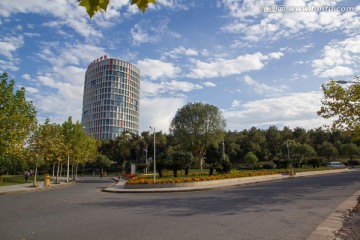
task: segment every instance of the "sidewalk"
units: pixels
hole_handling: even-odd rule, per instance
[[[14,193],[25,192],[33,191],[42,190],[60,187],[71,184],[76,183],[71,181],[67,183],[65,177],[60,177],[59,179],[59,183],[55,185],[55,179],[52,178],[51,181],[50,186],[46,187],[44,187],[44,181],[38,181],[37,183],[37,187],[34,187],[32,182],[29,181],[28,183],[12,185],[8,186],[1,186],[0,189],[0,195],[10,194]]]

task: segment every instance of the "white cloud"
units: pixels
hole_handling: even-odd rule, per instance
[[[138,61],[136,65],[141,69],[141,75],[144,76],[148,76],[149,78],[154,80],[157,79],[165,77],[172,78],[177,76],[180,71],[179,67],[175,67],[172,63],[163,62],[159,60],[150,59],[146,58],[146,59],[139,61]]]
[[[29,38],[36,37],[40,37],[41,35],[39,33],[25,32],[23,35],[27,37],[31,37]]]
[[[240,107],[241,103],[241,101],[239,100],[233,100],[233,102],[231,104],[231,108],[236,108]]]
[[[360,35],[351,37],[341,41],[337,40],[330,43],[324,47],[322,54],[320,59],[316,59],[312,61],[313,73],[318,76],[326,78],[339,76],[343,76],[352,75],[354,72],[353,68],[358,68],[358,63],[360,59]]]
[[[67,0],[68,1],[60,0],[54,0],[50,1],[44,0],[39,0],[35,1],[0,1],[0,16],[5,17],[9,17],[18,13],[31,13],[49,15],[55,18],[53,22],[60,26],[65,26],[69,27],[73,29],[80,34],[85,37],[94,36],[100,37],[101,33],[94,28],[90,23],[89,18],[84,8],[78,6],[77,1]],[[49,21],[53,21],[50,18]]]
[[[53,120],[62,122],[66,120],[68,116],[73,116],[74,120],[81,120],[81,115],[83,92],[83,88],[85,69],[74,66],[53,66],[53,68],[47,70],[39,75],[35,78],[31,78],[29,74],[23,74],[22,77],[30,82],[29,83],[35,86],[26,86],[26,89],[29,94],[29,96],[33,101],[37,109],[41,114],[48,116]]]
[[[220,58],[215,60],[211,62],[205,62],[198,60],[192,60],[193,68],[187,77],[198,78],[206,78],[223,77],[242,73],[254,70],[259,70],[263,68],[266,60],[270,58],[275,58],[277,59],[282,56],[282,53],[271,53],[268,55],[264,55],[259,52],[252,54],[241,55],[234,59],[228,59],[230,60]]]
[[[0,50],[0,55],[2,55],[9,59],[13,57],[13,55],[12,53],[14,52],[24,44],[24,41],[23,36],[20,35],[16,37],[12,36],[4,36],[0,38],[0,46],[1,52]]]
[[[198,51],[195,50],[190,48],[188,49],[182,46],[181,46],[163,54],[164,56],[168,56],[172,58],[177,58],[182,55],[189,56],[196,56],[198,55]]]
[[[320,77],[327,78],[335,77],[340,76],[344,76],[353,75],[353,70],[351,68],[347,67],[339,66],[337,66],[331,69],[328,69],[324,71],[320,74]]]
[[[322,96],[322,92],[310,92],[306,93],[294,93],[290,95],[270,98],[266,99],[246,102],[242,102],[238,100],[233,101],[230,109],[222,110],[227,121],[227,128],[230,130],[235,130],[248,129],[252,127],[266,128],[271,125],[282,126],[288,126],[292,128],[297,127],[302,127],[308,129],[316,128],[330,122],[316,115],[316,112],[320,109],[321,105],[320,100]]]
[[[87,44],[71,43],[67,43],[62,45],[58,42],[44,42],[40,45],[43,45],[41,52],[37,54],[38,57],[46,61],[50,62],[53,66],[57,66],[62,67],[68,65],[87,65],[94,60],[101,56],[106,55],[106,51],[103,47]]]
[[[39,89],[31,87],[25,87],[26,91],[26,93],[35,94],[39,92]]]
[[[216,87],[216,84],[212,82],[204,82],[203,85],[209,87]]]
[[[285,55],[281,52],[272,52],[274,53],[270,53],[269,56],[270,58],[279,59]]]
[[[249,17],[256,17],[261,14],[262,14],[262,7],[264,6],[275,5],[275,1],[273,0],[259,0],[255,1],[251,0],[241,0],[243,1],[235,0],[221,0],[223,1],[218,1],[220,2],[224,5],[226,9],[228,9],[231,16],[238,19],[243,19]]]
[[[160,94],[171,95],[179,96],[179,94],[184,92],[188,92],[201,89],[203,88],[201,85],[183,81],[170,80],[172,81],[163,81],[160,83],[156,83],[148,81],[142,81],[141,90],[141,96],[149,97],[150,96],[159,96]]]
[[[230,11],[233,21],[221,29],[226,32],[243,34],[245,39],[249,41],[274,40],[281,38],[292,38],[304,32],[311,31],[318,31],[331,32],[340,30],[350,35],[355,35],[359,33],[360,25],[360,18],[357,13],[358,9],[352,12],[318,11],[290,11],[290,7],[303,6],[335,6],[343,0],[316,0],[312,1],[296,0],[285,0],[283,4],[286,8],[285,11],[271,13],[261,12],[261,9],[265,6],[274,6],[281,3],[277,1],[258,0],[260,1],[244,0],[245,1],[236,0],[222,0],[223,6]]]
[[[280,93],[284,92],[287,88],[286,86],[278,86],[274,87],[267,85],[263,83],[260,83],[252,79],[250,76],[246,75],[244,78],[244,82],[248,85],[252,87],[255,92],[261,95],[268,95],[276,93]]]
[[[22,78],[28,81],[32,80],[31,79],[31,76],[28,74],[24,74],[23,73]]]
[[[140,132],[149,130],[149,126],[152,126],[156,128],[156,132],[161,130],[168,133],[170,124],[178,109],[184,106],[186,102],[185,98],[178,98],[175,97],[171,98],[141,98],[140,105]]]
[[[19,61],[19,59],[12,59],[11,61],[7,60],[6,61],[1,59],[0,60],[0,72],[9,71],[17,71],[19,70],[19,66],[18,68],[17,64]]]
[[[140,45],[144,43],[153,43],[161,41],[163,38],[168,36],[171,37],[179,38],[181,36],[177,33],[171,32],[168,27],[169,21],[167,18],[160,18],[162,19],[157,19],[157,21],[143,21],[134,25],[134,26],[130,31],[132,39],[132,43],[135,45]]]
[[[66,120],[68,116],[73,116],[75,121],[80,120],[81,116],[82,103],[83,87],[69,83],[64,82],[60,82],[61,76],[56,74],[47,74],[50,76],[37,76],[37,84],[41,91],[30,95],[34,102],[36,108],[47,115],[52,115],[53,118],[58,119],[62,121]]]
[[[156,3],[157,4],[151,4],[148,6],[154,7],[159,7],[157,6],[161,7],[159,8],[164,7],[179,10],[187,10],[188,8],[188,6],[184,4],[182,4],[182,1],[176,0],[157,0]]]

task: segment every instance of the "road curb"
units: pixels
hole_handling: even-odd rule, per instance
[[[206,182],[199,182],[202,184],[196,186],[186,187],[182,187],[152,188],[136,188],[138,189],[125,188],[126,181],[120,181],[114,186],[110,186],[101,190],[105,192],[120,193],[155,193],[184,192],[201,191],[217,189],[246,185],[259,183],[264,182],[276,181],[283,180],[292,179],[287,176],[280,174],[274,175],[269,175],[253,177],[246,177],[234,179],[221,180],[222,182],[218,184],[212,184],[206,185]],[[339,173],[344,173],[352,170],[346,169],[338,169],[336,170],[331,170],[317,171],[297,173],[295,178],[308,177],[317,175],[321,175]],[[219,181],[218,179],[213,181]],[[146,185],[143,186],[146,187]]]
[[[360,194],[360,190],[358,190],[345,200],[316,228],[306,240],[332,240],[336,239],[336,235],[341,229],[343,225],[345,218],[353,209],[357,205]]]

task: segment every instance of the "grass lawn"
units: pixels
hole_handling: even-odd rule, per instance
[[[3,186],[7,186],[12,185],[21,184],[25,183],[25,179],[23,175],[1,175],[0,178],[0,187]],[[37,181],[44,181],[44,176],[37,176]],[[28,179],[28,183],[32,183],[34,178],[34,176],[30,176]]]

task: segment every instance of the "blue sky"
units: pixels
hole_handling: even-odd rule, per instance
[[[169,125],[177,110],[189,102],[199,101],[216,105],[222,112],[227,121],[227,129],[233,131],[252,127],[265,128],[272,125],[291,128],[300,127],[308,129],[317,128],[329,122],[315,115],[321,105],[321,85],[331,79],[351,80],[355,75],[359,75],[360,51],[360,1],[322,0],[287,0],[283,1],[269,0],[157,0],[157,5],[151,5],[144,14],[134,6],[129,6],[129,0],[111,0],[106,13],[98,13],[90,20],[83,7],[77,7],[77,0],[38,0],[34,1],[12,0],[1,0],[0,5],[0,71],[6,71],[16,82],[18,87],[23,86],[27,89],[27,98],[33,101],[38,111],[38,117],[41,122],[48,116],[53,122],[62,123],[70,115],[76,120],[81,120],[83,85],[86,68],[91,61],[103,55],[128,61],[141,69],[140,131],[148,130],[150,125],[167,133]],[[349,7],[331,11],[328,7]],[[296,7],[309,7],[292,10]],[[310,8],[323,6],[323,9]]]

